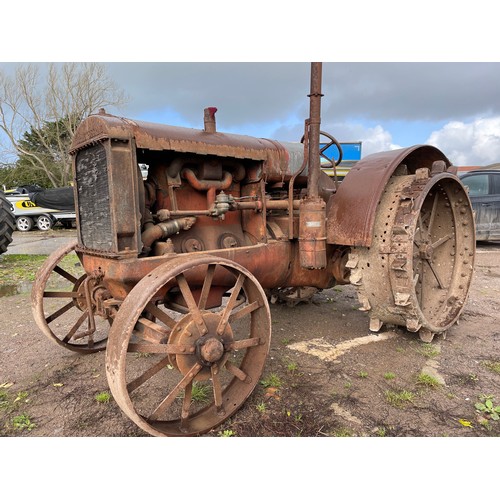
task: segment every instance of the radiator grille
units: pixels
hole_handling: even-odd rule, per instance
[[[113,244],[112,224],[110,210],[110,202],[106,156],[106,151],[101,143],[79,152],[76,161],[76,182],[78,198],[80,234],[83,246],[88,248],[106,251],[111,251]]]

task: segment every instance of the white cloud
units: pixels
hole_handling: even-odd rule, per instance
[[[339,142],[362,142],[362,156],[364,157],[373,153],[401,148],[401,146],[393,143],[391,133],[386,130],[379,124],[372,127],[367,127],[358,123],[344,123],[342,124],[335,124],[329,128],[335,131],[334,135]],[[329,131],[328,126],[326,124],[324,130]]]
[[[499,162],[500,160],[500,117],[493,117],[495,118],[477,119],[472,122],[466,123],[459,121],[452,121],[447,124],[441,129],[432,133],[427,142],[441,149],[452,162],[454,164],[458,166],[483,166]]]

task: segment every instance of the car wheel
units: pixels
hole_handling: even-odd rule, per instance
[[[17,218],[16,222],[16,226],[19,231],[27,232],[28,231],[32,230],[33,226],[33,219],[27,216],[22,216]]]
[[[45,231],[50,230],[53,226],[53,221],[51,217],[47,215],[43,215],[39,216],[36,223],[39,230]]]

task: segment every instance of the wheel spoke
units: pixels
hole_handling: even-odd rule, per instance
[[[226,347],[226,350],[231,351],[235,351],[248,348],[250,347],[254,347],[260,345],[261,341],[261,339],[257,337],[253,337],[251,338],[245,339],[232,342]]]
[[[426,261],[434,276],[437,282],[440,289],[445,289],[445,286],[444,286],[442,281],[438,275],[436,270],[435,270],[434,266],[430,260],[426,260]]]
[[[242,318],[256,310],[261,307],[262,307],[262,304],[257,301],[255,301],[251,303],[236,311],[232,311],[229,317],[230,322],[238,320]]]
[[[192,395],[193,381],[190,381],[186,386],[182,405],[181,414],[181,429],[187,428],[189,419],[189,410],[191,405],[192,399]]]
[[[447,235],[437,240],[433,243],[432,242],[431,246],[433,249],[434,250],[445,243],[452,238],[452,235],[450,234]]]
[[[169,337],[170,331],[160,325],[157,324],[152,321],[145,318],[139,318],[135,328],[134,332],[143,339],[155,343],[166,343]]]
[[[175,354],[184,355],[191,354],[193,350],[192,346],[190,346],[179,344],[167,344],[151,343],[147,342],[130,342],[127,349],[127,352],[149,353],[152,354]]]
[[[219,413],[222,409],[222,390],[218,363],[211,366],[212,383],[213,385],[214,403],[216,408]]]
[[[204,280],[203,286],[198,305],[198,307],[201,311],[205,309],[210,290],[212,283],[216,265],[212,264],[208,266],[207,273]]]
[[[129,393],[133,392],[135,390],[143,384],[154,376],[158,372],[169,364],[169,357],[167,356],[161,360],[151,367],[138,377],[133,380],[127,384],[127,389]]]
[[[243,381],[247,381],[248,377],[249,376],[238,367],[232,363],[228,361],[225,364],[225,368],[226,368],[228,372],[235,376],[240,380]]]
[[[84,311],[73,326],[66,336],[64,337],[63,341],[67,343],[68,342],[72,339],[78,330],[79,328],[88,317],[88,312]]]
[[[45,323],[49,324],[53,321],[72,308],[76,305],[71,301],[50,315],[45,318]]]
[[[217,328],[217,333],[221,336],[224,332],[226,327],[229,320],[230,315],[236,304],[239,293],[242,287],[245,280],[245,276],[243,274],[239,274],[236,283],[233,288],[230,296],[226,306],[221,317],[219,324]]]
[[[178,323],[165,312],[151,302],[149,302],[144,309],[158,319],[170,328],[173,329],[176,325]]]
[[[173,402],[179,393],[187,387],[193,380],[196,375],[201,369],[203,365],[196,363],[180,381],[161,403],[157,407],[150,416],[150,420],[157,420],[166,412],[168,408]]]
[[[55,272],[69,281],[74,284],[78,281],[78,278],[77,278],[62,268],[57,265],[53,268],[54,272]]]
[[[204,322],[203,318],[197,305],[188,283],[184,275],[181,274],[177,276],[177,282],[181,291],[183,297],[190,312],[193,316],[197,327],[201,335],[206,334],[208,330]]]
[[[74,291],[70,292],[71,291],[44,291],[43,296],[45,298],[78,298],[81,296],[79,292]]]
[[[435,193],[429,221],[428,228],[428,234],[429,236],[432,232],[434,222],[438,207],[437,208],[439,193],[438,195],[438,191],[435,191]]]

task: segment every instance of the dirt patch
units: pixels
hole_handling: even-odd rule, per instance
[[[495,406],[500,404],[500,244],[478,245],[475,274],[469,299],[460,322],[452,327],[445,338],[439,336],[430,344],[421,343],[416,335],[406,333],[401,329],[386,329],[376,336],[368,331],[368,316],[359,310],[355,290],[352,286],[339,287],[316,294],[311,301],[291,308],[284,305],[271,305],[273,335],[270,352],[261,382],[273,381],[269,384],[259,383],[242,408],[232,417],[207,435],[265,436],[500,436],[500,421],[493,420],[491,412],[477,410],[475,405],[488,396]],[[113,400],[99,402],[95,397],[108,391],[103,352],[89,355],[80,355],[53,344],[37,329],[31,314],[29,292],[0,298],[0,350],[2,356],[0,378],[0,436],[147,436],[128,419]]]

